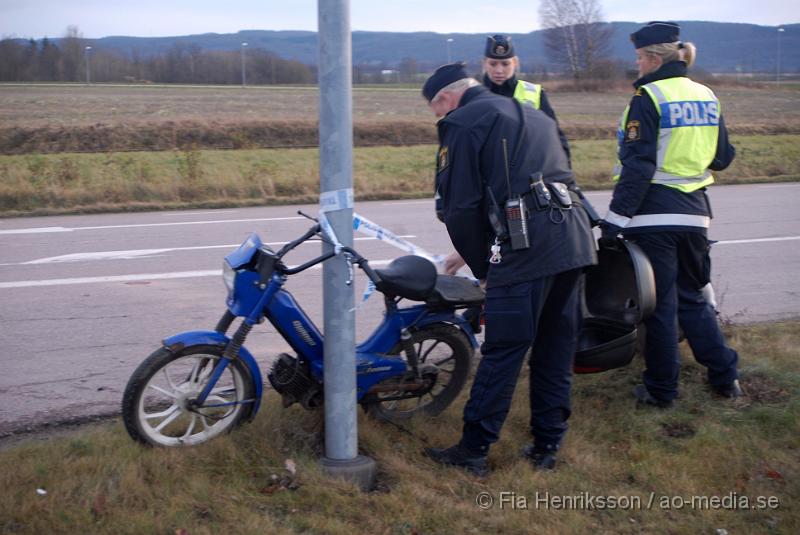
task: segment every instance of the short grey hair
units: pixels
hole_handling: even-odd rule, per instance
[[[482,85],[477,80],[471,77],[466,77],[468,78],[463,78],[449,84],[438,91],[431,101],[431,102],[439,97],[439,95],[445,92],[456,92],[468,89],[475,86]]]

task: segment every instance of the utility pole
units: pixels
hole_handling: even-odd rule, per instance
[[[91,81],[90,74],[90,64],[89,60],[90,52],[93,48],[90,46],[85,46],[84,52],[85,64],[85,70],[86,86],[90,85]]]
[[[350,12],[350,0],[318,0],[320,104],[319,108],[320,186],[320,209],[326,216],[343,246],[353,245],[352,132],[352,82]],[[358,436],[356,406],[356,386],[354,292],[352,284],[348,285],[350,267],[343,256],[337,256],[323,263],[325,456],[321,462],[324,471],[331,475],[353,481],[366,491],[374,486],[377,468],[375,461],[370,458],[358,455]],[[333,245],[323,244],[323,253],[331,251]]]
[[[451,37],[446,40],[447,44],[447,62],[448,64],[452,63],[451,56],[451,42],[452,44],[453,40]]]
[[[249,44],[246,42],[241,42],[241,79],[242,87],[246,87],[246,48]]]
[[[776,65],[776,83],[780,85],[780,76],[781,68],[780,70],[781,52],[781,34],[786,30],[783,28],[777,28],[777,55],[776,60],[777,58]]]

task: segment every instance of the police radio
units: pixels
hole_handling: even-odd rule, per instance
[[[530,246],[527,223],[528,215],[525,201],[519,196],[506,200],[504,208],[508,228],[510,241],[512,250],[517,250],[526,249]]]
[[[504,137],[502,140],[508,196],[504,206],[505,216],[512,250],[520,250],[530,248],[530,243],[528,229],[528,213],[526,204],[523,198],[519,195],[512,195],[508,162],[507,145],[507,141]]]

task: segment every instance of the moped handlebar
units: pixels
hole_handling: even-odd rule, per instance
[[[300,237],[292,241],[287,243],[276,253],[276,257],[280,259],[284,256],[290,251],[299,245],[320,232],[320,225],[316,224],[308,230]]]
[[[381,279],[377,273],[369,266],[368,260],[351,247],[342,246],[339,244],[334,244],[334,250],[323,254],[311,260],[293,268],[286,268],[282,271],[288,275],[296,274],[333,257],[340,253],[345,253],[353,260],[347,259],[356,264],[375,284],[381,283]],[[280,259],[293,249],[310,238],[322,232],[322,226],[318,223],[310,228],[300,237],[286,244],[276,253],[276,257]],[[335,245],[339,245],[338,252]]]

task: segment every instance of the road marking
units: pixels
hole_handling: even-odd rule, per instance
[[[408,205],[429,204],[433,204],[434,201],[432,197],[431,199],[416,201],[409,201],[387,202],[381,204],[387,206],[401,206]]]
[[[107,282],[123,282],[147,280],[165,279],[188,278],[221,275],[221,270],[209,270],[207,271],[192,271],[152,274],[141,274],[117,276],[68,278],[61,279],[39,280],[21,281],[0,283],[0,288],[12,288],[31,287],[50,286]]]
[[[213,276],[221,276],[222,270],[207,270],[203,271],[191,271],[162,273],[140,274],[114,276],[86,277],[40,280],[17,281],[0,283],[0,289],[69,285],[114,282],[148,281],[166,279],[195,278]],[[370,266],[380,266],[389,264],[393,259],[380,260],[370,261]],[[322,264],[318,264],[308,269],[321,269]],[[289,266],[290,269],[297,266]]]
[[[73,229],[62,227],[41,227],[39,228],[16,229],[4,230],[0,230],[0,234],[21,234],[44,233],[69,232],[73,231]]]
[[[81,253],[76,253],[51,257],[42,258],[16,264],[0,264],[1,265],[31,265],[104,260],[122,260],[152,257],[169,252],[214,249],[236,249],[240,244],[233,244],[181,247],[153,249],[106,251]],[[357,237],[353,241],[378,241],[376,237]],[[283,246],[286,242],[268,242],[264,245],[272,247]],[[320,244],[320,240],[310,240],[301,244]],[[414,238],[416,235],[403,235],[402,238]]]
[[[232,213],[236,213],[238,210],[228,210],[218,211],[193,212],[164,213],[160,214],[163,217],[175,217],[193,215],[215,215]]]
[[[150,227],[173,226],[216,224],[250,222],[280,221],[295,220],[304,220],[307,218],[300,216],[292,216],[290,217],[262,218],[219,220],[197,221],[158,223],[133,224],[78,227],[48,227],[16,229],[0,230],[0,235],[5,234],[53,233],[54,232],[69,232],[87,230],[116,229],[127,228]]]
[[[789,236],[785,237],[764,238],[754,239],[730,240],[719,241],[714,243],[714,245],[741,244],[748,243],[758,243],[775,242],[795,240],[799,240],[800,236]]]

